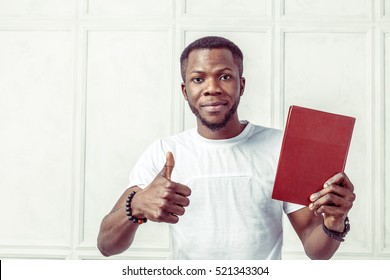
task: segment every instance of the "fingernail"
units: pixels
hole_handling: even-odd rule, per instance
[[[313,194],[310,196],[310,200],[313,201],[315,201],[317,199],[318,195],[317,194]]]
[[[310,204],[309,205],[309,209],[312,210],[314,206],[314,204],[312,203]]]

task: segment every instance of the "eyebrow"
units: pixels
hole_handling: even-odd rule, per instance
[[[225,68],[217,69],[216,71],[217,73],[227,71],[235,72],[234,71],[232,68],[228,67],[223,67]],[[197,74],[201,74],[206,72],[207,71],[199,70],[194,70],[192,71],[188,74],[193,74],[193,73]]]

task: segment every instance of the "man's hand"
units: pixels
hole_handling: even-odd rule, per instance
[[[180,218],[177,216],[182,216],[185,212],[184,208],[188,206],[190,202],[188,198],[191,193],[191,189],[184,185],[171,181],[171,175],[175,164],[173,154],[169,151],[166,156],[166,162],[163,168],[150,185],[144,189],[137,192],[132,201],[132,208],[133,216],[139,218],[145,217],[150,220],[156,222],[177,223]]]
[[[352,207],[355,197],[353,185],[345,173],[338,173],[327,181],[324,185],[324,188],[320,191],[311,195],[310,199],[312,203],[309,205],[309,209],[313,211],[316,215],[323,214],[325,226],[330,229],[341,233],[344,229],[344,221],[347,216],[349,211]]]

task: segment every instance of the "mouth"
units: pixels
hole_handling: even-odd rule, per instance
[[[215,101],[213,102],[208,102],[201,105],[201,107],[214,107],[221,106],[225,106],[229,103],[226,101]]]
[[[207,102],[201,105],[201,107],[205,109],[207,111],[211,113],[217,113],[223,110],[228,104],[228,102],[226,101],[210,101],[212,102]]]

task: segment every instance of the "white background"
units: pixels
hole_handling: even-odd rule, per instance
[[[390,0],[384,0],[158,0],[68,0],[0,0],[0,258],[103,259],[96,247],[96,240],[101,219],[109,212],[127,184],[129,172],[140,154],[155,139],[173,134],[195,125],[195,120],[183,100],[180,90],[179,57],[182,50],[192,40],[205,35],[222,35],[236,42],[245,53],[244,74],[248,83],[239,110],[240,117],[261,125],[283,128],[288,107],[293,104],[353,116],[357,119],[346,170],[355,186],[357,199],[350,214],[352,230],[334,259],[390,259],[390,91]],[[163,224],[148,223],[140,227],[133,247],[115,259],[166,259],[171,254],[168,227]],[[305,259],[302,247],[290,226],[286,224],[283,259]]]

